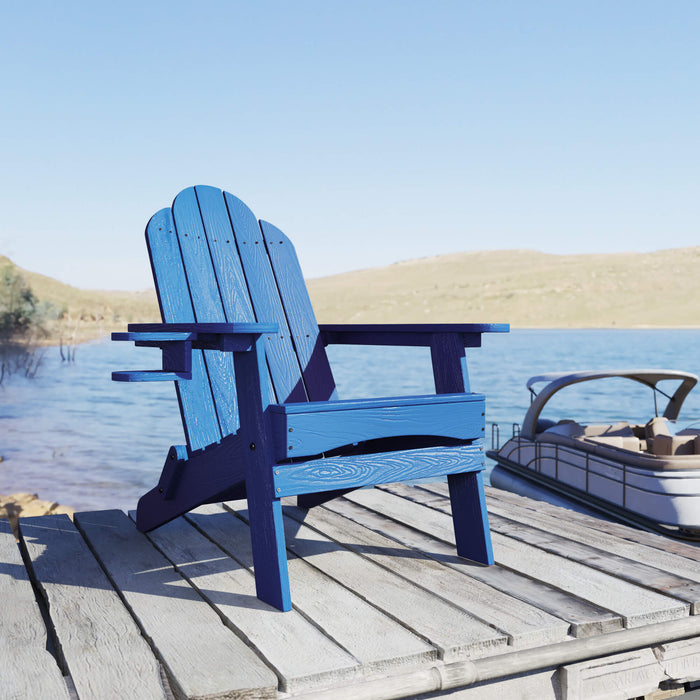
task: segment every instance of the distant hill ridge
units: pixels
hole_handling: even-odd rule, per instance
[[[582,328],[589,327],[655,327],[700,326],[700,246],[643,253],[556,255],[526,250],[468,252],[407,261],[381,268],[373,268],[309,281],[309,288],[319,322],[508,322],[514,327]]]
[[[700,246],[643,253],[556,255],[527,250],[465,252],[406,261],[379,268],[373,268],[308,280],[308,287],[319,322],[353,323],[430,322],[507,322],[516,327],[578,328],[593,327],[700,327]],[[66,311],[61,332],[65,334],[78,328],[77,341],[107,335],[110,331],[124,329],[127,323],[157,321],[159,317],[155,291],[127,292],[78,289],[39,274],[17,268],[38,298]],[[0,255],[0,268],[13,262]]]

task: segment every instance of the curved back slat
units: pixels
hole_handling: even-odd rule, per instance
[[[148,223],[146,230],[147,244],[163,322],[168,323],[196,321],[171,211],[169,208],[157,212]],[[176,383],[176,387],[184,431],[190,450],[197,450],[220,440],[222,436],[202,351],[194,350],[192,354],[192,380]]]
[[[200,213],[199,206],[194,189],[190,188],[180,193],[171,206],[196,322],[204,322],[223,323],[227,321],[217,283],[206,234]],[[233,366],[233,358],[230,354],[206,349],[204,356],[222,436],[235,432],[239,426]]]
[[[273,322],[278,325],[279,333],[268,336],[266,343],[266,355],[276,397],[279,403],[308,401],[308,397],[282,302],[260,227],[251,210],[239,199],[228,193],[224,193],[229,216],[236,238],[239,253],[255,315],[257,321]]]
[[[300,365],[309,400],[316,401],[336,399],[337,395],[335,384],[324,346],[321,341],[318,325],[296,253],[293,245],[283,232],[268,222],[260,221],[266,248],[275,277],[278,290],[290,331],[296,355]]]

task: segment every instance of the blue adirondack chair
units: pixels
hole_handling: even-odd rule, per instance
[[[130,324],[126,333],[114,333],[112,338],[162,348],[162,370],[114,372],[114,381],[175,380],[187,445],[170,447],[158,485],[138,500],[137,527],[146,532],[204,503],[247,497],[258,598],[282,610],[290,610],[291,604],[280,498],[295,495],[300,506],[311,507],[361,486],[448,475],[458,555],[486,564],[493,563],[483,486],[484,395],[470,393],[465,348],[480,346],[482,332],[508,331],[505,324],[431,325],[317,325],[293,245],[275,226],[257,219],[241,200],[216,188],[200,186],[181,191],[171,207],[154,214],[147,227],[146,236],[163,324]],[[333,343],[431,347],[436,395],[360,400],[339,400],[324,346]]]

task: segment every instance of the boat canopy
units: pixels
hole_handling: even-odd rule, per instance
[[[698,377],[690,373],[672,370],[656,369],[630,369],[628,370],[597,370],[551,373],[534,376],[528,380],[527,386],[534,398],[525,416],[521,430],[522,437],[530,440],[534,439],[538,419],[545,405],[553,395],[563,388],[578,383],[598,379],[615,377],[626,378],[640,383],[658,392],[657,385],[660,381],[673,380],[681,382],[672,396],[668,397],[669,401],[663,414],[669,420],[676,420],[682,405],[688,394],[698,381]],[[547,381],[546,385],[538,394],[533,390],[532,386]]]

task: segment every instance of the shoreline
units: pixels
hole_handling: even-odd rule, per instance
[[[30,517],[54,514],[66,514],[72,519],[74,512],[73,508],[51,501],[40,499],[37,493],[23,492],[18,492],[8,495],[0,495],[0,519],[8,519],[16,539],[18,539],[18,520],[22,517]]]

